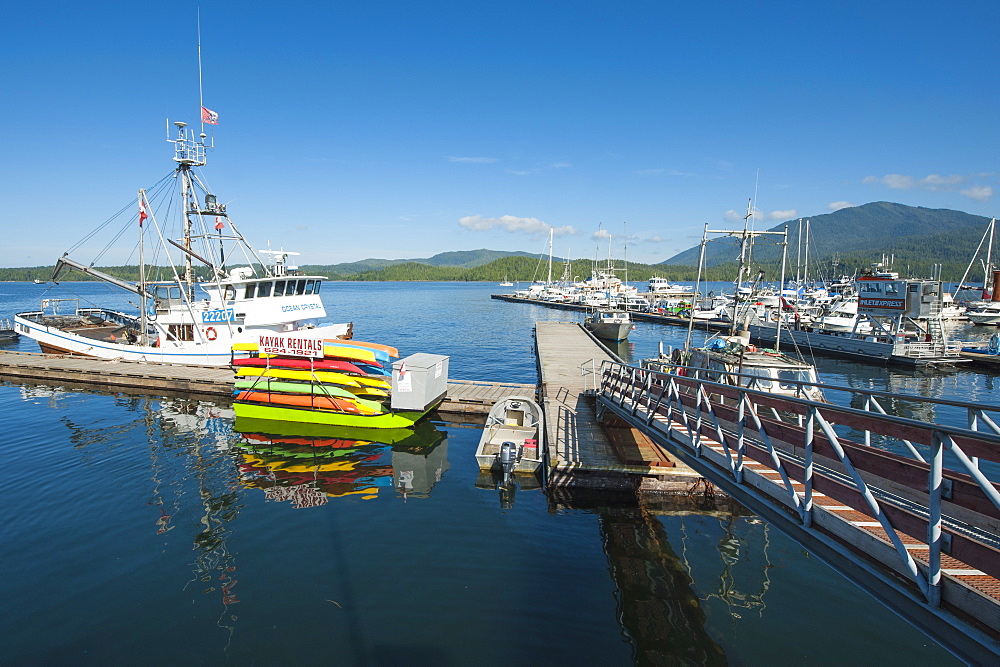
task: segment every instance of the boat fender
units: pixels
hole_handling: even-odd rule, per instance
[[[206,337],[208,341],[213,341],[217,339],[217,333],[215,327],[207,327],[204,332]]]
[[[757,349],[755,345],[749,345],[746,347],[746,351],[751,353],[757,351]]]

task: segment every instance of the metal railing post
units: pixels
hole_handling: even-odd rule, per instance
[[[942,524],[941,505],[943,474],[943,448],[941,435],[938,431],[934,431],[932,437],[932,453],[930,465],[928,484],[929,494],[927,540],[929,549],[926,598],[930,605],[936,607],[940,605]]]
[[[804,485],[802,518],[804,527],[811,527],[813,515],[813,460],[814,428],[816,408],[811,406],[805,426],[805,450],[803,480]]]

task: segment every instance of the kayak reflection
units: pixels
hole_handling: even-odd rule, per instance
[[[401,498],[426,498],[448,468],[446,434],[427,421],[411,429],[363,429],[267,420],[236,418],[235,429],[240,436],[239,449],[241,459],[238,466],[242,486],[263,490],[266,500],[290,503],[295,509],[325,505],[332,498],[355,496],[364,499],[375,499],[382,488],[392,487]]]

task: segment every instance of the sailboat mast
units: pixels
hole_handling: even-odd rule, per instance
[[[989,229],[989,238],[987,250],[986,264],[984,274],[983,291],[985,294],[986,286],[991,283],[992,255],[992,251],[995,233],[995,229],[996,219],[992,217]]]
[[[797,288],[802,286],[801,266],[802,240],[802,221],[801,217],[798,221],[797,246],[796,265],[796,286]]]
[[[809,246],[809,238],[811,230],[811,219],[806,219],[806,232],[804,254],[804,267],[803,280],[804,282],[808,281]]]
[[[554,229],[550,227],[549,242],[549,252],[548,275],[547,284],[550,285],[552,284],[552,270],[553,248],[553,237]]]
[[[140,229],[138,254],[139,264],[138,292],[140,300],[140,330],[138,334],[137,342],[142,345],[146,345],[147,329],[147,305],[144,257],[144,240],[145,230],[143,226],[143,221],[146,216],[147,209],[145,197],[146,193],[144,189],[138,189],[139,217],[139,225]]]
[[[623,222],[624,250],[623,252],[624,256],[624,269],[625,281],[624,281],[626,288],[628,283],[628,273],[627,250],[627,222]]]
[[[692,302],[691,312],[689,316],[688,329],[684,348],[685,352],[690,350],[693,331],[694,319],[694,313],[697,306],[697,301],[701,298],[700,291],[700,287],[707,243],[708,223],[705,223],[700,249],[699,260]],[[734,304],[734,315],[736,313]]]

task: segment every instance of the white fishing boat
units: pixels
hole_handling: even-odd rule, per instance
[[[541,407],[533,400],[518,396],[512,396],[500,400],[493,405],[487,417],[481,438],[475,454],[480,470],[498,472],[508,477],[511,473],[534,473],[541,469],[544,458],[542,449],[544,438],[544,417]]]
[[[674,349],[670,355],[661,354],[657,359],[644,360],[641,366],[655,370],[667,370],[679,366],[687,366],[686,373],[691,374],[696,373],[699,378],[715,382],[737,385],[782,396],[787,396],[821,402],[825,402],[815,368],[810,364],[772,349],[762,349],[750,344],[748,336],[719,336],[709,339],[703,347],[688,350]]]
[[[612,308],[599,308],[585,318],[584,323],[585,328],[599,338],[610,341],[621,341],[626,340],[629,334],[634,327],[630,313],[624,310]]]
[[[109,359],[214,366],[229,365],[233,344],[256,341],[260,334],[302,332],[312,338],[351,338],[351,323],[325,324],[327,313],[320,296],[326,276],[302,275],[285,261],[296,253],[283,250],[255,250],[241,234],[226,208],[205,186],[199,172],[206,162],[207,143],[203,125],[199,137],[182,122],[176,122],[176,138],[172,139],[175,167],[149,190],[140,190],[134,203],[101,226],[107,230],[118,221],[118,239],[132,229],[139,263],[137,281],[118,277],[94,268],[101,257],[82,262],[65,254],[57,260],[52,282],[56,284],[66,270],[77,270],[119,288],[132,299],[135,313],[112,307],[80,307],[79,298],[57,298],[50,287],[37,310],[15,315],[16,331],[36,340],[43,352],[82,355]],[[145,257],[153,256],[157,265],[147,266]]]
[[[788,321],[775,311],[777,321],[769,322],[755,289],[760,279],[760,274],[749,288],[740,287],[750,278],[748,269],[752,264],[754,242],[758,237],[777,236],[784,252],[787,232],[755,231],[750,228],[753,208],[749,205],[744,230],[711,232],[706,227],[702,242],[703,247],[709,242],[708,233],[719,234],[739,239],[741,250],[736,294],[730,310],[731,323],[729,332],[713,336],[700,347],[692,346],[693,318],[690,323],[684,349],[674,349],[668,356],[664,354],[661,347],[658,357],[641,361],[641,366],[656,370],[695,373],[701,378],[714,382],[742,385],[765,392],[817,401],[824,401],[814,366],[780,351],[777,339],[774,348],[762,349],[750,344],[750,335],[747,324],[752,318],[769,323],[775,331],[783,330]],[[699,277],[704,267],[700,262]],[[780,308],[783,301],[779,298],[777,302]],[[779,284],[785,283],[783,275]]]

